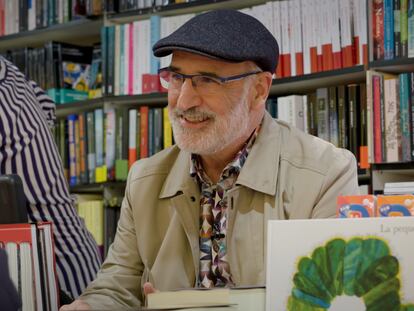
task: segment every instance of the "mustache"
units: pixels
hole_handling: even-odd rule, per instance
[[[201,109],[196,107],[193,107],[186,110],[181,109],[177,108],[171,111],[171,115],[176,118],[182,118],[180,117],[187,118],[185,117],[194,118],[206,118],[215,119],[216,115],[213,113],[209,111]]]

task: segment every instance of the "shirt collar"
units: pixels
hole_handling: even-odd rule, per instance
[[[226,179],[231,175],[235,174],[238,175],[245,162],[250,151],[253,145],[260,130],[261,123],[253,132],[245,143],[242,147],[237,153],[234,158],[230,163],[226,165],[220,177],[219,183]],[[190,176],[196,179],[199,184],[207,184],[211,186],[212,182],[203,169],[200,156],[196,154],[191,154]]]

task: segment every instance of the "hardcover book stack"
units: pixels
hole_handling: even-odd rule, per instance
[[[22,311],[40,310],[51,311],[57,311],[59,303],[58,298],[58,290],[55,266],[55,260],[53,238],[51,223],[27,224],[12,224],[8,225],[4,224],[0,224],[0,247],[4,248],[7,252],[10,277],[17,290],[22,302]]]

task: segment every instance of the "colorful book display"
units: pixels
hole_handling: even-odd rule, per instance
[[[270,221],[268,225],[267,273],[266,284],[266,310],[310,311],[325,310],[333,311],[352,310],[414,310],[414,273],[412,243],[414,236],[414,217],[390,217],[388,218],[333,219],[318,220],[280,220]]]

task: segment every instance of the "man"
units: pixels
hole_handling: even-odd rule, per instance
[[[0,56],[0,175],[7,174],[18,174],[22,180],[25,194],[28,204],[28,217],[31,222],[51,221],[53,224],[57,272],[60,289],[74,298],[78,297],[90,281],[94,279],[100,264],[100,256],[95,242],[74,209],[73,204],[64,175],[61,161],[50,127],[54,125],[55,115],[55,103],[32,81],[28,81],[24,75],[13,65],[8,61]]]
[[[266,222],[271,219],[312,218],[334,217],[337,195],[357,193],[356,161],[351,153],[299,131],[285,123],[273,120],[265,110],[265,103],[270,89],[278,55],[278,47],[275,39],[258,20],[234,10],[218,10],[196,16],[172,34],[156,43],[152,49],[157,57],[172,54],[171,66],[160,70],[161,81],[168,89],[168,104],[176,145],[134,165],[129,175],[116,238],[97,278],[76,302],[63,310],[137,307],[143,302],[145,294],[154,290],[168,290],[176,288],[257,285],[265,285]]]

